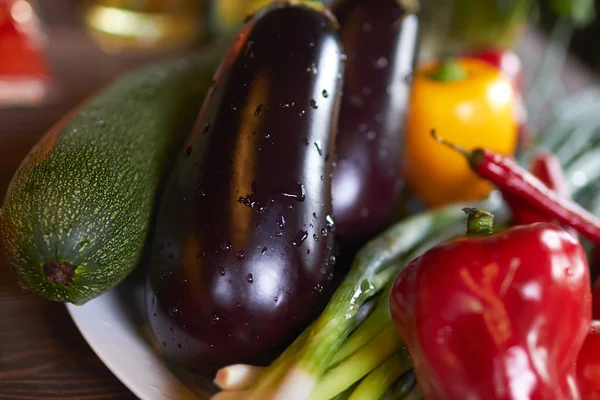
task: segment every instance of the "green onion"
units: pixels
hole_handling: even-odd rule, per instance
[[[416,385],[416,379],[413,371],[411,370],[401,376],[386,392],[381,398],[380,400],[402,400],[406,398],[410,393]]]
[[[355,384],[350,387],[350,388],[334,397],[330,400],[348,400],[350,396],[351,396],[354,390],[358,385],[358,383]]]
[[[301,385],[308,394],[303,398],[309,398],[310,393],[329,366],[333,358],[354,327],[354,323],[358,310],[362,303],[376,292],[375,284],[377,273],[394,261],[404,256],[428,237],[464,219],[459,207],[455,205],[422,213],[408,218],[396,224],[361,249],[356,257],[349,273],[335,293],[320,317],[314,322],[303,349],[299,351],[297,360],[282,381],[281,386],[276,393],[275,399],[297,398],[295,388]],[[271,373],[268,367],[266,374]]]
[[[213,383],[221,389],[224,390],[241,390],[250,388],[256,383],[265,368],[243,364],[234,364],[220,369],[217,373]]]
[[[388,325],[375,339],[332,369],[329,370],[321,379],[310,397],[311,400],[328,400],[347,389],[374,369],[383,361],[401,347],[401,340],[393,325]]]
[[[404,346],[367,375],[360,383],[348,400],[378,400],[397,379],[411,368],[411,364],[407,349]]]
[[[381,333],[385,327],[391,325],[391,318],[389,310],[389,296],[393,282],[390,282],[381,296],[376,307],[372,312],[359,327],[356,331],[351,334],[336,353],[331,362],[330,367],[333,367],[363,347]]]

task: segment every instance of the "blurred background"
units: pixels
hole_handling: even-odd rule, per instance
[[[55,115],[84,99],[124,70],[157,59],[189,52],[233,34],[248,15],[271,0],[0,0],[0,108],[18,108],[42,105],[54,110],[51,114]],[[559,81],[556,88],[552,79],[544,82],[552,82],[552,89],[544,89],[547,95],[566,93],[587,85],[600,69],[600,54],[597,50],[600,26],[595,16],[593,0],[553,0],[545,1],[523,0],[420,0],[421,36],[421,58],[461,54],[474,48],[498,48],[516,50],[525,66],[525,87],[540,91],[531,77],[543,72],[551,78],[559,75],[566,63],[575,64],[569,76]],[[413,0],[398,0],[410,8],[417,2]],[[329,5],[337,0],[325,0]]]

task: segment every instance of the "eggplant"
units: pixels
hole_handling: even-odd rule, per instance
[[[158,214],[152,247],[146,298],[150,324],[166,355],[193,372],[211,377],[218,368],[235,363],[265,365],[272,361],[321,310],[332,291],[334,269],[331,194],[331,178],[334,144],[343,80],[343,51],[332,14],[300,3],[275,3],[256,13],[243,27],[216,72],[214,84],[202,107],[193,132],[168,181]]]
[[[334,6],[333,11],[341,26],[340,35],[347,55],[343,93],[336,144],[337,165],[334,169],[332,185],[333,208],[336,225],[336,235],[342,254],[352,253],[368,240],[392,222],[403,186],[401,171],[402,134],[410,87],[411,75],[417,54],[418,30],[418,18],[401,10],[396,0],[346,0]]]

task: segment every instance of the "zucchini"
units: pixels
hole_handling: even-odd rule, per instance
[[[216,48],[184,59],[166,61],[127,73],[83,106],[75,110],[50,130],[34,147],[19,167],[10,184],[0,214],[0,243],[11,267],[21,286],[51,300],[81,305],[114,287],[134,269],[141,256],[148,234],[160,189],[176,157],[183,156],[182,144],[190,132],[224,50]]]

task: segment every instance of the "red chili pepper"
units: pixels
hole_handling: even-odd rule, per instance
[[[533,159],[530,168],[531,173],[541,181],[547,188],[552,190],[558,195],[566,199],[571,199],[570,193],[565,181],[562,168],[559,159],[550,152],[544,152],[536,155]],[[538,211],[509,193],[503,193],[504,198],[510,207],[515,224],[524,225],[540,222],[555,222],[557,220]],[[566,230],[576,236],[576,232],[567,226]]]
[[[471,167],[479,176],[492,182],[502,191],[527,204],[533,209],[555,219],[562,224],[571,228],[600,246],[600,220],[573,201],[560,196],[548,188],[537,178],[519,165],[511,158],[503,156],[485,149],[476,149],[471,152],[465,150],[438,137],[433,130],[432,135],[441,143],[451,147],[465,155]]]
[[[410,353],[418,381],[427,399],[479,399],[484,400],[507,399],[579,399],[574,382],[576,358],[586,336],[591,319],[591,298],[588,266],[583,248],[575,238],[554,224],[546,223],[514,227],[497,234],[490,234],[492,224],[489,213],[470,210],[469,233],[484,236],[453,239],[438,245],[410,263],[396,280],[390,298],[390,303],[393,320]]]
[[[593,313],[592,315],[594,319],[596,319],[600,320],[600,278],[599,278],[595,280],[595,281],[592,288],[592,307]]]
[[[570,198],[570,194],[563,172],[560,161],[557,157],[550,152],[541,152],[534,157],[530,169],[532,174],[545,183],[547,187],[551,189],[560,196]]]
[[[577,382],[581,394],[581,398],[585,400],[600,400],[600,321],[592,321],[589,332],[581,349],[577,361]]]

